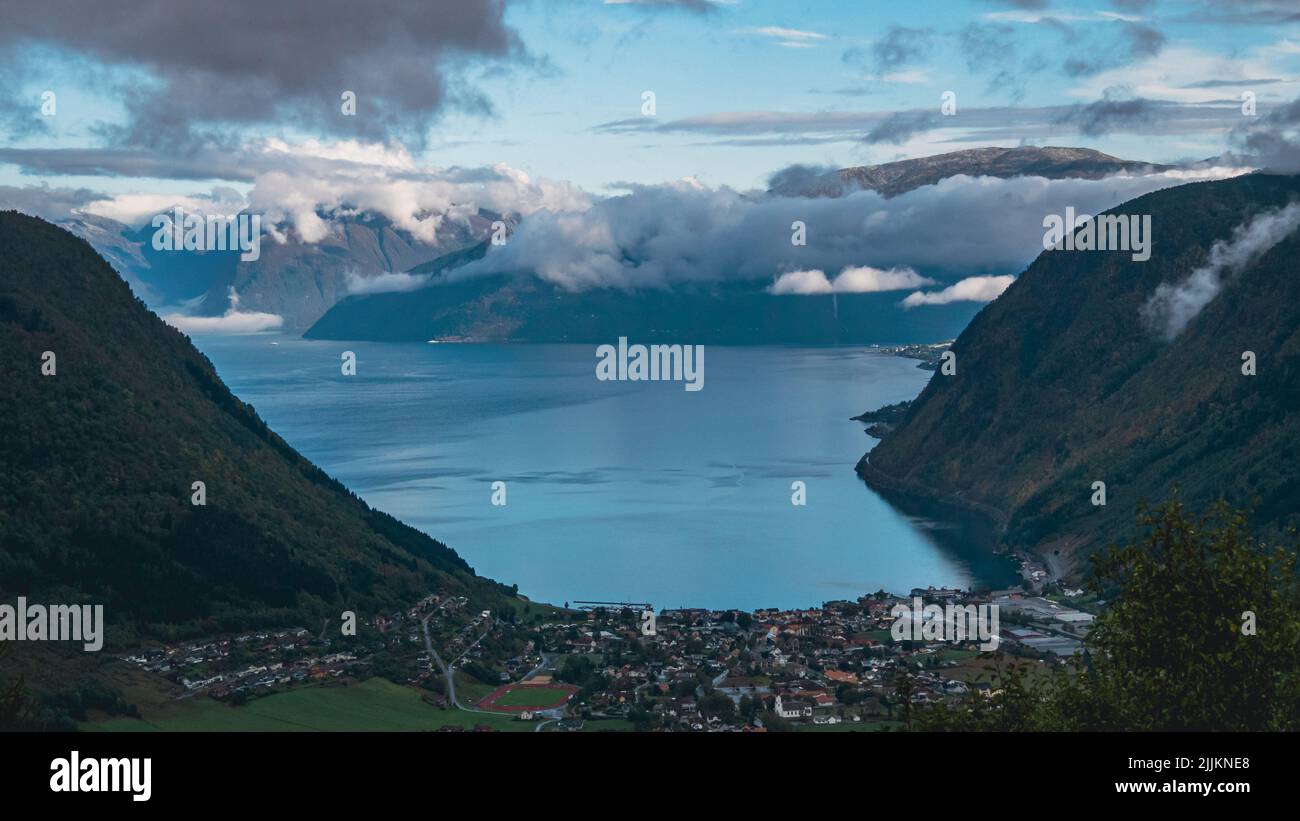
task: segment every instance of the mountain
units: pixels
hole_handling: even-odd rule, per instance
[[[1054,179],[1078,178],[1097,179],[1123,172],[1148,173],[1166,170],[1169,166],[1124,160],[1090,149],[1081,148],[1023,146],[1014,148],[977,148],[875,165],[845,168],[827,174],[786,176],[775,183],[769,193],[785,196],[818,197],[837,197],[857,189],[874,190],[889,198],[956,175],[1000,177],[1039,176]]]
[[[671,289],[625,291],[605,287],[572,293],[528,274],[498,275],[442,281],[416,291],[377,294],[347,299],[336,305],[305,333],[306,338],[385,341],[467,340],[482,341],[609,343],[624,335],[634,342],[694,344],[872,344],[917,343],[955,337],[980,307],[967,301],[907,312],[898,305],[903,295],[898,292],[801,296],[773,296],[764,290],[766,283],[683,284]],[[429,269],[449,270],[456,261],[437,260]]]
[[[103,603],[108,621],[146,632],[235,629],[261,624],[309,623],[305,616],[336,618],[346,608],[365,614],[413,602],[432,591],[456,592],[482,601],[511,592],[478,576],[452,549],[369,506],[298,454],[225,387],[208,360],[181,334],[149,311],[90,245],[48,222],[13,212],[1,212],[0,234],[0,431],[0,594],[44,601]],[[192,505],[192,482],[205,482],[206,505]],[[45,351],[55,353],[55,375],[41,375]]]
[[[1225,275],[1222,289],[1171,342],[1144,320],[1143,310],[1162,283],[1176,284],[1210,260],[1212,248],[1258,216],[1300,200],[1300,178],[1254,174],[1223,181],[1185,185],[1139,197],[1108,213],[1151,215],[1154,240],[1150,261],[1134,262],[1126,252],[1045,251],[999,299],[985,307],[954,343],[956,374],[937,373],[890,433],[857,466],[861,475],[877,489],[949,502],[986,513],[1001,526],[1004,544],[1038,550],[1062,571],[1079,568],[1079,558],[1124,532],[1140,502],[1160,502],[1175,490],[1196,507],[1223,498],[1240,507],[1254,507],[1254,520],[1265,533],[1300,524],[1300,284],[1295,275],[1300,233],[1294,230],[1235,275]],[[1243,375],[1243,355],[1248,350],[1257,357],[1257,376]],[[1095,481],[1106,482],[1106,505],[1091,504]]]
[[[155,230],[152,226],[132,227],[101,217],[81,215],[58,223],[90,243],[130,284],[133,290],[152,307],[185,305],[199,315],[220,315],[230,307],[231,290],[238,296],[239,310],[281,315],[288,330],[303,330],[364,281],[380,274],[404,272],[457,249],[472,246],[488,234],[492,222],[500,216],[481,210],[465,220],[443,220],[433,241],[423,241],[380,216],[363,212],[352,216],[320,214],[329,226],[329,233],[318,242],[304,243],[292,227],[282,227],[283,243],[264,233],[258,260],[241,261],[239,251],[161,251],[153,249],[152,240]]]
[[[430,286],[414,290],[354,296],[340,300],[304,333],[309,338],[390,341],[455,340],[601,343],[622,336],[643,341],[688,341],[701,344],[907,344],[929,342],[954,337],[980,308],[972,302],[927,307],[924,311],[903,311],[897,306],[903,294],[888,293],[774,297],[766,292],[767,282],[696,283],[667,290],[593,289],[576,294],[535,278],[527,271],[460,281],[445,274],[491,251],[485,242],[435,259],[410,271],[431,274]],[[1077,177],[1095,179],[1122,172],[1151,173],[1168,167],[1121,160],[1087,148],[1022,147],[969,149],[925,158],[846,169],[827,175],[785,175],[769,193],[788,196],[833,197],[862,186],[891,196],[959,174],[999,176],[1035,175],[1055,179]],[[926,275],[950,284],[968,273],[924,271]]]

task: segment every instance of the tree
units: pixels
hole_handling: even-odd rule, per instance
[[[1095,559],[1093,588],[1100,593],[1111,587],[1118,593],[1086,637],[1090,665],[1058,688],[1054,718],[1067,729],[1181,730],[1283,730],[1300,728],[1300,589],[1297,585],[1295,533],[1290,550],[1251,539],[1245,515],[1219,503],[1205,516],[1193,520],[1177,500],[1140,519],[1149,532],[1138,543],[1110,549]]]
[[[1245,515],[1220,504],[1200,518],[1192,518],[1176,500],[1138,518],[1146,532],[1138,541],[1121,548],[1113,546],[1094,558],[1090,588],[1111,601],[1085,639],[1082,656],[1056,670],[1049,682],[1030,687],[1014,663],[994,677],[995,698],[970,697],[954,707],[938,706],[921,711],[920,726],[931,729],[1182,731],[1251,731],[1300,729],[1300,591],[1296,571],[1296,533],[1289,534],[1290,549],[1257,541],[1250,536]]]

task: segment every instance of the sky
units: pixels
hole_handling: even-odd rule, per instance
[[[539,233],[522,248],[555,255],[555,243],[581,245],[583,257],[557,255],[549,268],[576,286],[663,281],[682,260],[701,257],[698,236],[741,239],[733,225],[747,220],[785,231],[785,210],[749,207],[774,174],[796,165],[832,169],[983,146],[1054,145],[1091,147],[1130,160],[1178,164],[1214,158],[1222,166],[1300,170],[1300,9],[1293,0],[902,0],[783,2],[775,0],[379,0],[317,0],[292,13],[258,0],[233,0],[219,5],[157,1],[91,5],[77,0],[7,6],[0,35],[0,204],[56,219],[88,214],[140,225],[174,205],[227,213],[250,207],[266,214],[273,235],[314,243],[329,233],[329,215],[373,211],[429,242],[446,222],[483,208],[519,216]],[[1060,201],[1020,182],[945,195],[978,211],[979,198],[1015,197],[1025,208],[1026,229],[1038,230],[1035,208]],[[627,279],[629,247],[650,248],[675,229],[663,217],[680,210],[712,227],[690,227],[660,260]],[[838,266],[893,263],[905,254],[896,248],[869,259],[855,250],[825,261]],[[1092,206],[1112,206],[1118,190],[1061,186]],[[992,274],[1014,273],[1015,260],[994,254],[976,265]],[[855,215],[827,214],[849,236],[869,233]],[[950,220],[950,206],[920,193],[940,216]],[[1155,186],[1126,183],[1121,193],[1136,195]],[[783,256],[756,265],[787,269]]]

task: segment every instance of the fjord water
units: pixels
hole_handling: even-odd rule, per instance
[[[531,598],[558,603],[580,600],[647,601],[658,607],[807,607],[883,589],[904,594],[914,586],[999,586],[1015,581],[1011,567],[950,522],[902,514],[865,486],[852,467],[873,442],[849,416],[917,395],[930,375],[912,361],[860,348],[707,347],[703,390],[688,393],[680,382],[597,381],[595,346],[339,343],[276,335],[194,337],[231,389],[294,447],[371,504],[449,544],[480,573],[510,584]],[[357,353],[357,375],[342,376],[339,359],[345,349]],[[806,506],[791,504],[794,481],[806,483]],[[505,482],[506,505],[492,505],[492,482]]]

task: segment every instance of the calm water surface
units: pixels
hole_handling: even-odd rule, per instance
[[[863,484],[853,472],[854,463],[874,443],[849,416],[917,395],[930,375],[910,360],[853,348],[707,347],[704,390],[687,393],[680,383],[604,382],[595,379],[595,345],[436,345],[322,342],[277,335],[195,337],[229,386],[294,447],[372,504],[451,545],[480,573],[513,584],[533,599],[648,601],[659,607],[803,607],[883,589],[904,594],[915,585],[1001,586],[1016,579],[1009,565],[978,547],[968,531],[952,523],[902,514]],[[357,375],[341,376],[340,353],[357,353]],[[507,505],[491,505],[493,481],[506,482]],[[807,506],[790,504],[794,481],[806,483]]]

